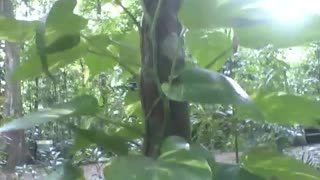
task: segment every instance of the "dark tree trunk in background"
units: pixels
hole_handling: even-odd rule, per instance
[[[22,112],[22,102],[21,97],[20,82],[15,82],[11,81],[11,75],[14,70],[18,66],[19,62],[19,50],[16,44],[9,42],[5,42],[5,79],[6,83],[5,90],[5,96],[4,109],[3,113],[4,117],[12,117],[21,116]],[[26,146],[25,141],[25,135],[23,130],[18,130],[14,131],[7,132],[3,134],[6,139],[8,144],[7,147],[8,158],[7,159],[7,165],[6,169],[11,171],[14,170],[15,166],[20,165],[26,162],[28,155]],[[14,17],[12,1],[8,0],[0,0],[0,5],[1,13],[5,15],[13,18]]]
[[[183,102],[169,101],[169,114],[166,123],[165,118],[164,101],[160,100],[159,99],[161,93],[158,90],[153,70],[153,49],[151,37],[151,23],[147,21],[147,16],[145,13],[143,20],[140,34],[141,40],[141,56],[142,66],[140,84],[140,94],[142,106],[145,118],[144,155],[155,158],[159,155],[159,146],[163,139],[169,136],[174,135],[182,137],[189,142],[191,141],[190,123],[189,116],[189,103]],[[156,43],[156,56],[159,81],[162,83],[168,81],[168,77],[170,73],[173,60],[168,57],[162,47],[165,40],[170,37],[179,36],[182,29],[181,25],[177,17],[177,13],[179,9],[181,2],[180,0],[163,0],[159,15],[155,29]],[[158,0],[144,0],[143,3],[148,15],[153,18],[158,4]],[[182,68],[184,65],[184,48],[179,47],[178,52],[183,52],[176,60],[176,69]]]

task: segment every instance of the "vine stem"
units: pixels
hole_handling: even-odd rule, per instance
[[[153,58],[153,69],[155,77],[154,78],[159,94],[159,95],[163,102],[164,119],[163,120],[164,122],[162,128],[162,136],[163,138],[165,133],[166,127],[166,125],[169,119],[169,114],[170,108],[169,101],[164,95],[162,91],[161,86],[158,69],[158,54],[157,47],[158,49],[157,42],[156,29],[158,20],[159,18],[160,12],[163,2],[163,0],[158,0],[158,2],[152,21],[150,32],[152,48]]]

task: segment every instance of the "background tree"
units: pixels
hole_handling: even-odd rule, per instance
[[[5,79],[6,83],[4,92],[5,96],[3,111],[3,118],[9,118],[18,117],[22,115],[22,103],[20,85],[20,81],[12,82],[12,74],[19,65],[19,48],[17,44],[11,42],[5,41],[4,49],[5,55],[4,61],[5,73]],[[8,145],[7,148],[8,159],[7,162],[7,169],[14,170],[15,166],[24,164],[30,156],[25,142],[25,137],[24,130],[15,130],[3,134],[7,140]],[[0,5],[1,13],[11,18],[15,17],[14,16],[14,11],[12,2],[9,0],[0,0]]]

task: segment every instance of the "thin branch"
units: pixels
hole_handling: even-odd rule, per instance
[[[141,26],[140,28],[140,24],[132,13],[125,7],[123,5],[120,0],[115,0],[115,1],[124,11],[132,20],[133,22],[137,27],[140,33]]]

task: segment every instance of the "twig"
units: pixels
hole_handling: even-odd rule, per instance
[[[125,7],[123,5],[120,0],[115,0],[115,1],[124,11],[132,20],[133,22],[137,27],[139,31],[139,33],[141,28],[139,23],[133,14]]]

